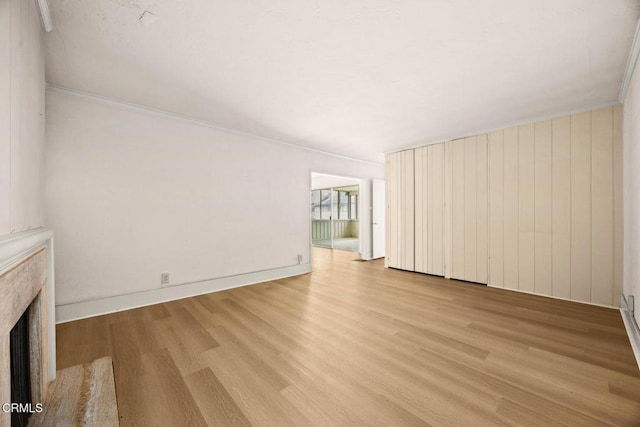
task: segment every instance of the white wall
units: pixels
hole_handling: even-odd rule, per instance
[[[226,131],[189,121],[77,95],[47,91],[46,164],[46,224],[56,232],[56,293],[58,305],[160,288],[160,272],[170,272],[172,285],[298,264],[296,255],[303,254],[303,263],[308,263],[310,255],[310,172],[314,170],[369,179],[383,177],[383,166],[361,163]]]
[[[624,151],[623,180],[624,218],[624,259],[623,288],[625,296],[634,295],[636,301],[635,310],[636,319],[640,318],[640,70],[636,67],[624,101],[624,135],[623,139]]]
[[[0,235],[18,232],[43,225],[43,178],[42,174],[44,135],[44,68],[43,31],[35,1],[15,0],[2,0],[0,4]]]

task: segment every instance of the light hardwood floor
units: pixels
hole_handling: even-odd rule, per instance
[[[382,261],[358,262],[353,253],[314,248],[314,273],[59,325],[57,329],[59,369],[107,356],[113,357],[121,425],[177,426],[220,425],[462,425],[466,426],[495,425],[640,425],[640,376],[618,311],[384,268]]]

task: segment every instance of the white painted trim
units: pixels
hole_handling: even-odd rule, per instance
[[[86,92],[50,84],[46,84],[47,91],[69,96],[75,96],[90,101],[101,104],[166,118],[170,118],[188,122],[220,131],[240,135],[295,148],[342,159],[370,165],[380,166],[384,163],[378,163],[320,150],[298,144],[290,143],[234,129],[221,126],[209,121],[198,119],[183,115],[127,102]]]
[[[618,100],[619,98],[620,103],[624,103],[624,100],[632,77],[637,64],[639,53],[640,55],[640,20],[637,25],[627,63],[620,90]]]
[[[624,294],[621,297],[621,306],[620,310],[630,343],[637,363],[640,369],[640,330],[636,321],[628,306]]]
[[[595,303],[583,301],[579,301],[566,298],[549,295],[547,295],[526,291],[523,290],[506,288],[487,284],[486,286],[491,288],[496,289],[521,293],[532,295],[540,297],[549,298],[575,303],[590,305],[615,310],[619,309],[613,306]],[[482,284],[473,282],[468,283],[477,284],[483,286],[486,284]],[[457,280],[456,278],[452,280]]]
[[[313,178],[313,175],[323,176],[326,177],[339,178],[347,180],[358,181],[356,182],[362,181],[362,178],[355,177],[349,176],[338,175],[330,173],[321,172],[317,172],[314,170],[312,170],[311,173],[312,174],[311,178]]]
[[[0,236],[0,274],[14,266],[35,250],[43,245],[46,246],[47,251],[46,294],[46,299],[48,351],[48,380],[53,381],[56,376],[56,341],[55,318],[56,314],[55,301],[55,275],[54,256],[53,231],[49,229],[41,227],[21,232]]]
[[[54,236],[52,230],[43,228],[37,228],[21,232],[0,236],[0,273],[5,271],[16,263],[16,260],[23,259],[25,254],[30,252],[36,247],[46,242]]]
[[[47,0],[37,0],[40,11],[42,21],[45,32],[51,32],[53,29],[53,23],[48,5]]]
[[[132,309],[185,298],[254,284],[304,274],[311,272],[311,263],[302,264],[230,276],[216,278],[195,282],[109,297],[60,305],[56,306],[56,323],[62,323]]]
[[[561,113],[536,117],[518,121],[511,122],[498,126],[486,129],[454,135],[447,137],[405,146],[400,148],[385,152],[385,155],[407,150],[419,148],[426,146],[465,138],[489,133],[522,125],[569,116],[570,115],[582,113],[603,108],[611,107],[620,104],[621,102],[617,100],[610,102],[583,108],[567,111]]]
[[[309,255],[309,262],[310,270],[313,271],[313,219],[311,206],[312,200],[312,193],[313,171],[309,169],[309,175],[308,186],[309,190],[308,193],[307,204],[309,216],[309,235],[308,233],[309,241],[309,247],[308,251]]]

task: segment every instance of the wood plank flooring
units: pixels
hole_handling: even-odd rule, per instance
[[[436,426],[553,425],[640,425],[640,375],[618,311],[384,268],[382,261],[356,262],[354,253],[313,248],[314,273],[58,325],[57,329],[59,369],[107,356],[112,356],[121,426],[288,425],[431,425]]]

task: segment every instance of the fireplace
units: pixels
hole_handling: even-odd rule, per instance
[[[49,355],[55,356],[55,347],[51,348],[51,326],[53,318],[47,308],[50,284],[48,278],[50,257],[48,252],[50,245],[41,241],[35,245],[30,241],[9,236],[15,241],[4,242],[0,238],[0,427],[26,426],[32,413],[41,411],[48,384],[56,375],[49,372],[50,360]],[[2,259],[2,255],[9,253],[7,246],[17,248],[12,256]]]
[[[29,409],[20,411],[16,410],[11,410],[11,427],[26,427],[32,410],[31,372],[29,336],[29,308],[23,314],[10,332],[10,358],[11,380],[11,403],[21,405],[17,408],[28,408]]]

